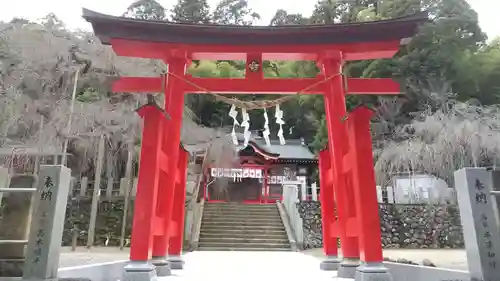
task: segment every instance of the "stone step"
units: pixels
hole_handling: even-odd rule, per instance
[[[261,232],[263,231],[243,232],[240,231],[236,232],[227,232],[209,231],[205,231],[200,233],[200,239],[203,238],[259,238],[282,239],[288,239],[286,234],[287,233],[283,231],[277,232]]]
[[[260,231],[264,232],[273,231],[284,231],[284,226],[282,225],[253,225],[231,224],[206,224],[202,222],[201,230],[202,232],[206,230],[215,230],[223,232],[228,231],[234,230],[235,231]]]
[[[281,217],[269,216],[271,217],[247,217],[227,216],[203,216],[203,221],[208,222],[244,222],[265,223],[274,223],[278,224],[282,223]]]
[[[291,249],[289,248],[229,248],[221,247],[204,246],[198,248],[197,251],[291,251]]]
[[[270,244],[289,245],[289,241],[287,239],[279,238],[275,239],[267,237],[262,238],[246,237],[209,237],[203,236],[205,237],[200,237],[199,243],[205,244],[208,243],[223,243],[246,244]]]
[[[263,227],[272,226],[276,226],[283,227],[283,224],[279,221],[250,221],[252,220],[244,221],[235,221],[213,220],[205,220],[207,221],[202,221],[202,227],[205,225],[216,226],[218,225],[223,226],[259,226]]]
[[[279,243],[271,243],[259,242],[261,243],[253,242],[240,242],[242,243],[236,242],[201,242],[200,240],[199,247],[213,247],[230,249],[239,248],[271,248],[269,249],[276,248],[281,248],[281,249],[290,247],[289,244]]]
[[[204,205],[204,210],[257,210],[255,211],[262,210],[276,210],[277,206],[274,204],[223,204],[219,204],[209,203]]]
[[[205,208],[203,214],[218,215],[232,215],[259,216],[263,216],[274,215],[279,216],[280,214],[278,210],[211,210],[207,210]]]
[[[259,220],[274,220],[281,221],[281,217],[277,215],[268,215],[270,214],[262,215],[256,215],[258,216],[252,215],[239,215],[229,214],[225,215],[211,214],[203,214],[203,219],[206,220],[218,219],[235,220],[241,221],[250,219]]]
[[[247,214],[262,215],[266,214],[279,215],[279,213],[278,209],[269,210],[251,209],[208,209],[204,208],[204,213],[213,214]]]

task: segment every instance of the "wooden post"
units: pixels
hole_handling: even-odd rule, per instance
[[[37,145],[38,146],[37,148],[38,152],[35,158],[34,168],[33,173],[34,175],[38,175],[41,161],[41,151],[40,147],[42,146],[41,139],[40,137],[43,131],[44,121],[44,117],[42,114],[40,117],[40,122],[38,135],[39,137]]]
[[[88,186],[88,178],[86,177],[82,177],[80,181],[81,188],[80,189],[80,196],[85,197],[86,195],[87,190]]]
[[[89,223],[87,245],[87,249],[93,246],[95,237],[95,229],[97,217],[99,200],[100,194],[100,188],[104,158],[105,146],[105,136],[101,135],[99,140],[97,160],[95,178],[92,200],[91,210]]]
[[[383,198],[382,187],[380,186],[376,186],[377,194],[377,199],[378,203],[384,203]]]
[[[316,183],[312,183],[311,187],[312,193],[312,201],[318,201],[317,185]]]
[[[305,182],[301,182],[300,186],[301,192],[301,201],[307,201],[307,186]]]
[[[23,272],[23,280],[56,280],[59,266],[59,257],[64,226],[66,209],[71,172],[69,169],[63,166],[44,166],[40,167],[38,186],[32,214],[31,230],[28,245],[26,251],[26,259]]]
[[[112,197],[113,191],[113,186],[114,182],[113,177],[113,163],[112,158],[113,154],[110,147],[108,145],[107,149],[106,158],[106,196],[108,199]]]
[[[386,188],[387,192],[387,196],[388,202],[389,204],[393,204],[395,203],[393,187],[391,186],[387,186]]]

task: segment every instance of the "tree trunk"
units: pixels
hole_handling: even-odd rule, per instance
[[[99,199],[100,195],[100,188],[102,171],[103,167],[105,148],[105,136],[101,135],[99,142],[97,159],[95,179],[91,210],[88,232],[87,248],[91,248],[94,243],[95,235],[95,229],[97,216]]]
[[[134,173],[133,172],[133,160],[134,146],[133,142],[128,142],[128,152],[126,168],[125,177],[127,183],[125,192],[124,205],[123,213],[121,230],[120,239],[120,249],[124,248],[126,230],[126,226],[127,222],[130,197],[132,188],[134,183],[133,182]]]

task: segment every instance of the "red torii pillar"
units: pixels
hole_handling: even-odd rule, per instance
[[[353,278],[355,274],[356,268],[359,264],[359,252],[358,243],[356,235],[357,231],[356,218],[356,210],[353,202],[355,202],[349,178],[343,171],[343,160],[344,156],[349,150],[347,129],[343,120],[346,116],[345,93],[344,82],[342,73],[343,61],[341,52],[327,54],[329,55],[320,61],[320,67],[325,77],[335,77],[328,81],[326,91],[324,94],[325,102],[325,114],[327,123],[328,137],[328,150],[333,168],[331,173],[333,178],[334,183],[333,194],[335,197],[336,208],[338,219],[333,225],[335,226],[331,232],[339,234],[343,260],[338,271],[338,277],[347,278]],[[333,220],[333,218],[328,217],[325,219]]]
[[[184,232],[185,206],[186,196],[186,181],[187,177],[188,153],[185,149],[181,147],[179,153],[178,166],[176,178],[176,182],[174,196],[174,200],[172,216],[172,223],[170,231],[170,237],[168,251],[168,259],[171,269],[183,269],[184,262],[182,258],[182,251]]]
[[[352,178],[352,188],[354,195],[356,212],[357,232],[361,265],[356,269],[355,280],[392,280],[387,269],[383,264],[383,255],[381,241],[380,220],[376,189],[375,175],[373,165],[372,142],[370,127],[370,120],[373,114],[371,110],[363,106],[360,106],[353,110],[348,116],[347,122],[348,126],[350,149],[344,160],[345,166],[343,171],[349,171]]]
[[[125,271],[140,274],[146,274],[153,278],[156,274],[154,266],[148,262],[151,258],[153,243],[155,235],[161,235],[163,231],[156,225],[164,219],[156,215],[157,201],[157,194],[159,187],[159,181],[161,174],[166,172],[162,164],[166,157],[162,151],[163,132],[167,121],[165,116],[162,111],[154,104],[149,104],[142,107],[138,110],[138,114],[143,118],[144,122],[142,137],[141,152],[140,161],[141,165],[139,170],[137,192],[135,202],[130,255],[131,263],[125,267]]]
[[[391,280],[387,270],[383,265],[379,215],[374,173],[370,127],[371,111],[361,106],[347,116],[344,94],[345,89],[342,73],[342,54],[338,52],[319,62],[325,77],[336,76],[327,82],[328,87],[325,93],[325,109],[329,141],[327,149],[320,153],[321,198],[323,222],[324,251],[327,258],[322,267],[328,262],[328,257],[337,255],[336,242],[339,236],[343,260],[337,273],[338,277],[360,280],[377,275],[380,280]],[[337,220],[333,210],[337,211]]]
[[[320,199],[321,205],[322,225],[323,249],[326,259],[321,262],[320,267],[321,270],[330,271],[338,270],[341,260],[338,256],[338,233],[333,233],[335,223],[337,223],[335,213],[334,184],[333,179],[332,168],[329,150],[327,148],[319,152]]]
[[[185,177],[187,157],[180,146],[180,136],[184,103],[184,90],[181,82],[169,75],[166,80],[165,91],[165,108],[170,115],[170,120],[167,119],[161,109],[154,105],[147,105],[140,109],[139,113],[144,119],[144,123],[138,184],[135,206],[130,256],[131,264],[128,271],[146,273],[151,275],[166,276],[171,274],[167,254],[171,252],[176,256],[175,261],[179,261],[182,248],[183,220],[184,199],[176,191],[185,193]],[[187,63],[187,59],[170,59],[165,61],[169,64],[169,71],[175,75],[184,75]],[[174,209],[174,202],[182,199],[181,206]],[[149,262],[150,259],[155,266],[156,272]],[[181,219],[182,223],[175,223]],[[172,244],[172,250],[168,249]]]
[[[165,164],[168,173],[164,173],[160,179],[160,188],[157,195],[159,203],[157,207],[157,211],[164,220],[158,223],[162,225],[162,230],[161,235],[157,235],[154,241],[152,257],[152,261],[156,268],[157,276],[167,276],[171,275],[171,269],[168,260],[169,244],[171,233],[175,226],[172,219],[174,212],[175,192],[179,163],[180,147],[180,138],[184,105],[184,91],[182,81],[171,75],[167,75],[165,81],[166,85],[164,85],[165,93],[165,108],[170,115],[171,119],[168,123],[168,126],[164,128],[163,136],[163,153],[169,157]],[[174,75],[183,76],[185,73],[188,60],[184,58],[170,58],[164,62],[168,65],[169,72]]]

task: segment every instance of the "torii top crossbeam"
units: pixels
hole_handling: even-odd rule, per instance
[[[262,53],[264,60],[317,60],[321,53],[326,53],[330,50],[342,50],[344,54],[344,60],[363,60],[385,58],[390,58],[397,52],[398,48],[414,35],[419,24],[427,19],[427,14],[423,13],[411,16],[388,20],[345,24],[290,26],[277,26],[263,27],[259,26],[205,25],[181,24],[162,21],[150,21],[110,16],[84,9],[83,17],[92,24],[94,31],[103,44],[111,44],[119,56],[141,57],[165,59],[164,52],[158,52],[158,47],[173,52],[181,50],[187,52],[191,59],[198,60],[245,60],[248,53]]]
[[[160,59],[166,61],[176,58],[192,60],[240,60],[253,61],[261,65],[263,60],[312,60],[318,62],[327,59],[338,59],[343,62],[357,60],[383,59],[393,57],[401,45],[406,44],[417,31],[418,26],[427,20],[427,13],[422,13],[389,20],[345,24],[260,27],[262,26],[202,25],[171,23],[163,21],[153,21],[111,16],[84,9],[83,17],[92,24],[95,33],[103,44],[110,44],[118,56]],[[246,79],[216,79],[194,78],[187,75],[182,79],[187,80],[185,91],[191,93],[202,93],[206,90],[217,93],[266,93],[287,94],[293,93],[308,88],[302,94],[316,94],[324,92],[324,84],[319,83],[326,77],[303,79],[264,79],[262,70],[252,74],[247,68]],[[389,79],[348,79],[347,84],[348,94],[397,94],[401,92],[398,84]],[[160,92],[162,83],[160,78],[131,77],[121,79],[114,84],[113,92]],[[319,85],[307,88],[316,83]]]

